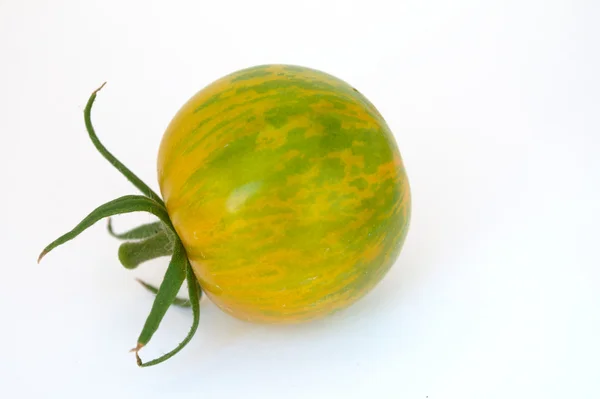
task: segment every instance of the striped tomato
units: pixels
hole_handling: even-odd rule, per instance
[[[189,339],[197,326],[197,299],[202,291],[224,311],[238,318],[254,322],[291,323],[315,319],[347,307],[362,297],[380,281],[398,257],[407,232],[410,216],[410,189],[399,151],[389,127],[374,106],[352,86],[328,74],[312,69],[287,65],[265,65],[242,70],[219,79],[193,96],[179,111],[169,125],[161,143],[158,158],[158,176],[162,197],[155,193],[109,153],[95,137],[89,116],[96,91],[85,109],[89,134],[99,150],[146,195],[127,196],[100,207],[73,230],[50,245],[43,254],[75,236],[101,217],[142,210],[154,213],[160,221],[117,236],[128,241],[121,246],[119,254],[122,263],[129,268],[157,256],[172,254],[173,258],[160,288],[147,287],[157,293],[157,299],[136,347],[136,352],[148,342],[170,304],[180,300],[174,296],[187,278],[195,320]],[[141,365],[157,364],[164,357],[153,361]],[[183,347],[185,341],[166,358]]]

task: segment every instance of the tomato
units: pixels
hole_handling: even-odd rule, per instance
[[[119,247],[119,259],[126,268],[134,268],[144,261],[166,255],[172,256],[163,281],[158,288],[141,283],[157,296],[134,349],[140,367],[162,363],[181,350],[194,335],[199,323],[199,299],[202,291],[224,311],[235,317],[252,322],[293,323],[319,318],[348,307],[369,292],[384,277],[399,255],[409,227],[411,204],[409,183],[395,139],[384,119],[373,105],[353,87],[338,78],[313,69],[288,65],[264,65],[238,71],[216,81],[194,95],[177,113],[166,130],[158,153],[158,177],[162,198],[107,150],[97,137],[91,122],[91,109],[99,89],[92,93],[84,112],[87,131],[97,150],[144,194],[125,196],[101,205],[70,231],[49,244],[38,258],[77,236],[102,218],[124,213],[141,211],[153,213],[159,220],[122,234],[110,233],[125,242]],[[194,322],[187,336],[173,351],[144,364],[137,354],[149,341],[172,304],[192,307]],[[181,299],[175,295],[187,280],[189,300]]]
[[[160,147],[158,159],[159,184],[170,218],[183,244],[204,292],[222,309],[235,317],[254,322],[297,322],[323,316],[348,306],[364,295],[379,282],[397,258],[407,231],[410,209],[409,184],[394,137],[383,118],[366,98],[346,83],[330,75],[312,69],[282,65],[268,65],[246,69],[222,78],[194,95],[180,110],[167,129]]]

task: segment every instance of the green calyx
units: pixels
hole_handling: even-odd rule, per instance
[[[129,195],[118,198],[100,206],[93,211],[71,230],[48,245],[39,256],[38,262],[53,249],[71,240],[100,220],[108,217],[108,231],[111,236],[124,241],[119,248],[119,260],[125,268],[132,269],[149,260],[164,256],[172,257],[162,282],[158,288],[139,280],[140,284],[155,295],[155,300],[137,341],[137,345],[131,350],[135,353],[138,366],[144,367],[158,364],[172,357],[187,345],[195,333],[199,323],[199,302],[202,292],[191,266],[184,248],[170,220],[164,203],[160,196],[156,193],[107,150],[99,140],[91,123],[91,110],[97,94],[104,86],[104,84],[91,94],[84,111],[85,124],[89,137],[98,151],[144,195]],[[188,335],[175,349],[156,359],[146,362],[141,361],[138,353],[151,339],[171,305],[191,307],[193,314],[193,323]],[[141,211],[150,213],[157,217],[159,221],[143,225],[124,233],[114,233],[110,217],[115,215]],[[185,281],[187,282],[189,299],[181,299],[176,296]]]

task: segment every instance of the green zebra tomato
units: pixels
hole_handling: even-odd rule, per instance
[[[245,320],[261,322],[292,322],[312,319],[346,307],[361,297],[378,283],[398,257],[409,223],[410,197],[408,181],[394,137],[383,118],[371,103],[350,85],[330,75],[312,69],[285,65],[267,65],[242,70],[220,79],[193,96],[176,115],[163,137],[158,158],[159,182],[169,215],[205,293],[226,312]]]
[[[124,196],[98,207],[72,230],[48,245],[39,257],[75,237],[100,219],[122,213],[142,211],[153,213],[160,220],[121,234],[109,233],[126,241],[119,249],[119,259],[126,268],[134,268],[144,261],[160,256],[173,255],[164,279],[159,288],[142,283],[157,296],[134,350],[140,367],[157,364],[173,356],[187,344],[197,329],[199,317],[199,297],[203,292],[224,311],[236,317],[253,322],[290,323],[315,319],[347,307],[365,295],[382,279],[398,257],[408,230],[411,207],[409,183],[395,139],[383,118],[374,106],[352,86],[328,74],[308,68],[286,65],[265,65],[242,70],[221,78],[194,95],[179,111],[169,125],[161,143],[158,158],[158,177],[162,198],[109,152],[98,139],[91,122],[91,110],[99,88],[90,97],[84,113],[88,133],[97,150],[144,194]],[[144,364],[136,353],[149,342],[171,304],[193,307],[194,321],[188,336],[173,351]],[[175,296],[186,280],[190,299],[185,301]]]

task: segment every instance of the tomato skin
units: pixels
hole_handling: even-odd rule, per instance
[[[219,79],[193,96],[180,110],[169,125],[161,142],[158,159],[159,186],[171,220],[184,245],[202,289],[223,310],[238,318],[255,322],[297,322],[317,318],[347,307],[365,295],[382,279],[398,257],[409,226],[411,204],[409,183],[395,140],[385,121],[371,103],[348,84],[330,75],[312,69],[286,65],[264,65],[239,71]]]

